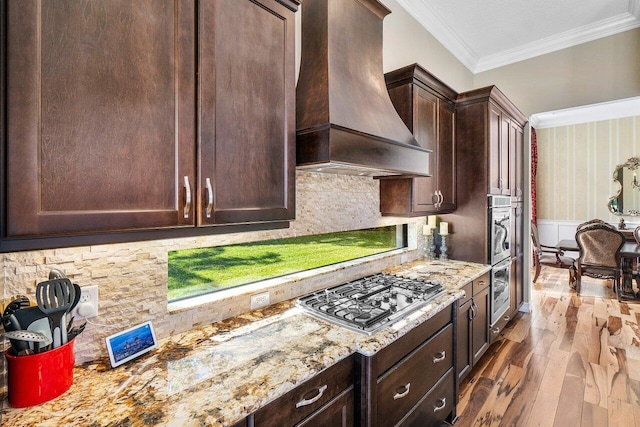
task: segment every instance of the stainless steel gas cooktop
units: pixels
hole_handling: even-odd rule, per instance
[[[356,331],[371,334],[406,316],[413,311],[425,305],[445,292],[443,285],[418,279],[412,279],[382,273],[362,278],[304,296],[297,301],[297,305],[314,315]]]

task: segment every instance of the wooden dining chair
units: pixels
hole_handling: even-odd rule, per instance
[[[544,245],[540,244],[537,227],[535,223],[531,222],[531,236],[534,254],[533,260],[535,269],[535,273],[533,281],[536,282],[540,274],[542,265],[560,268],[565,268],[569,269],[569,283],[571,288],[575,288],[576,274],[575,259],[564,255],[563,251],[554,247]]]
[[[614,285],[614,292],[617,292],[620,285],[621,269],[621,261],[620,252],[625,242],[625,236],[613,227],[607,224],[595,223],[579,228],[575,235],[575,238],[579,248],[579,256],[577,260],[576,289],[579,290],[582,276],[584,275],[589,277],[601,279],[613,279]]]
[[[585,222],[578,225],[576,229],[576,231],[589,226],[592,225],[600,224],[614,228],[613,226],[602,220],[597,218]]]

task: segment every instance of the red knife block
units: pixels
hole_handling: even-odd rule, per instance
[[[62,346],[52,350],[37,354],[21,356],[11,355],[12,349],[4,353],[7,360],[8,382],[8,400],[11,407],[20,408],[40,404],[59,396],[69,389],[73,382],[73,371],[75,360],[73,348],[74,340],[72,340]]]

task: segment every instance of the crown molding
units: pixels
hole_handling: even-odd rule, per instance
[[[640,116],[640,97],[634,97],[625,99],[606,102],[571,108],[552,111],[534,114],[530,117],[530,123],[533,128],[538,129],[557,127],[585,123],[616,119],[635,116]]]
[[[427,2],[411,0],[396,0],[399,4],[431,34],[451,53],[465,66],[473,73],[478,62],[479,58],[457,35],[451,28],[442,21],[435,10]]]
[[[473,71],[478,73],[546,54],[595,40],[640,27],[640,20],[630,13],[624,13],[592,24],[580,27],[526,44],[513,49],[504,50],[493,55],[486,56],[481,58]]]
[[[466,67],[474,74],[486,71],[591,41],[640,27],[640,0],[629,0],[628,12],[591,24],[526,44],[515,48],[502,51],[492,55],[481,57],[468,46],[457,35],[439,16],[437,12],[428,1],[402,0],[395,0],[451,53]]]

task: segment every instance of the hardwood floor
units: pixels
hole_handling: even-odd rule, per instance
[[[501,338],[493,344],[480,362],[461,385],[457,427],[472,426],[551,426],[640,427],[640,303],[619,303],[611,289],[611,282],[587,278],[583,278],[580,296],[569,290],[567,270],[543,267],[541,275],[533,287],[530,313],[520,313],[505,330]]]

